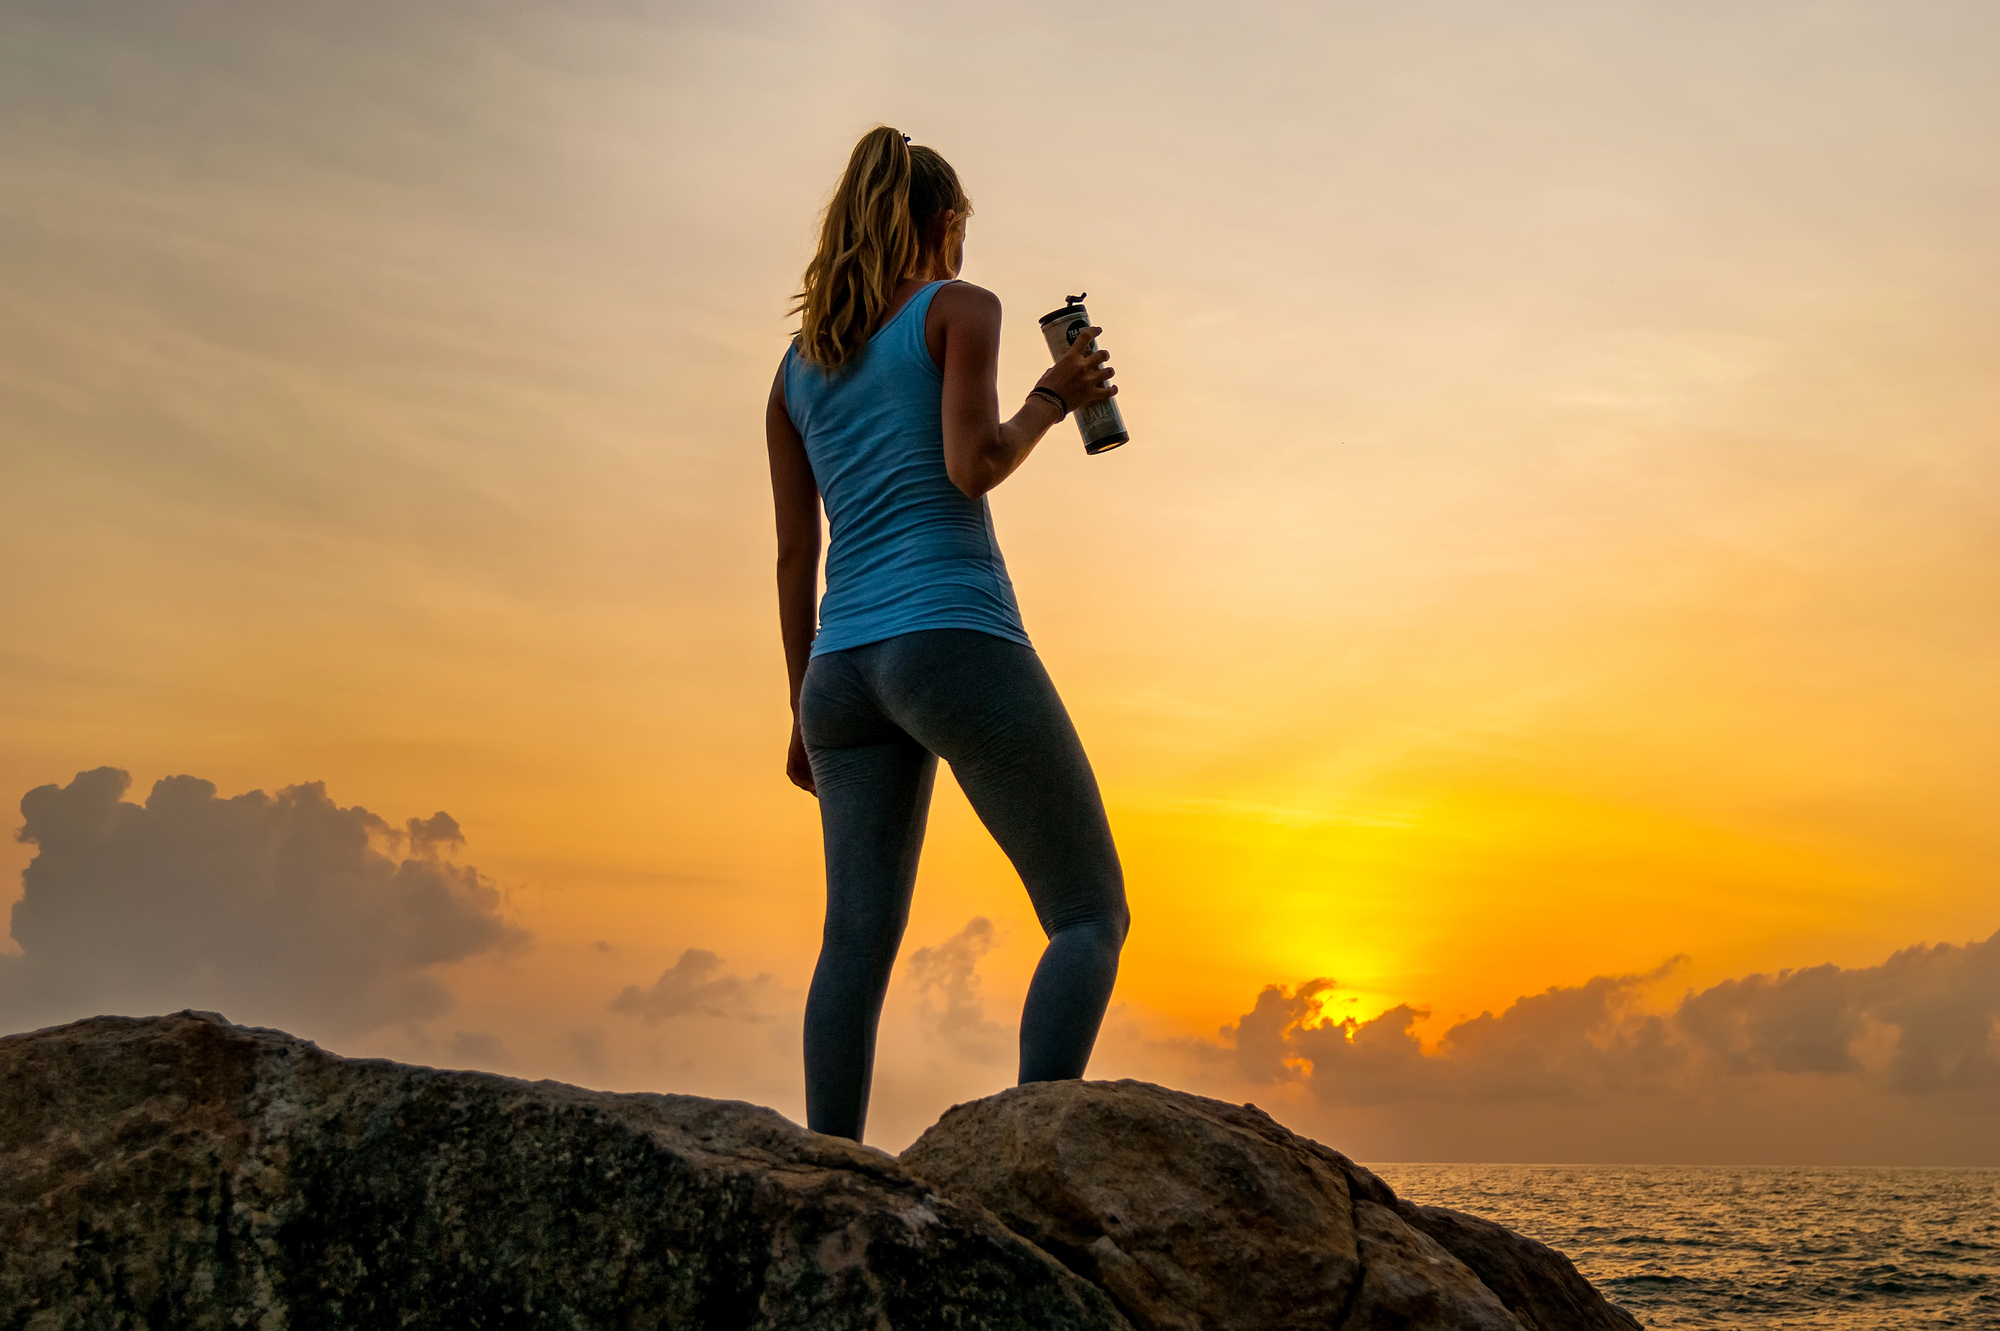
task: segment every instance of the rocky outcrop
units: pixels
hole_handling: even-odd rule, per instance
[[[1421,1331],[1632,1331],[1638,1322],[1597,1293],[1561,1253],[1475,1217],[1401,1201],[1384,1181],[1341,1154],[1290,1132],[1253,1106],[1235,1106],[1135,1081],[1027,1085],[951,1110],[900,1157],[907,1169],[946,1193],[974,1201],[1105,1289],[1142,1331],[1406,1328]]]
[[[209,1014],[142,1020],[103,1018],[0,1041],[0,1326],[12,1331],[76,1328],[576,1328],[1127,1328],[1105,1294],[1005,1228],[983,1209],[938,1195],[879,1152],[804,1131],[764,1108],[685,1096],[601,1094],[558,1085],[338,1058],[282,1033],[233,1027]]]
[[[1498,1297],[1463,1264],[1430,1237],[1404,1223],[1394,1211],[1363,1199],[1353,1202],[1364,1273],[1343,1328],[1407,1328],[1425,1331],[1522,1331],[1522,1324]]]
[[[1640,1324],[1628,1311],[1606,1301],[1562,1253],[1488,1220],[1440,1207],[1421,1206],[1398,1200],[1396,1211],[1407,1224],[1424,1233],[1474,1273],[1514,1314],[1526,1331],[1556,1331],[1560,1328],[1587,1328],[1591,1331],[1636,1331]]]
[[[1026,1086],[953,1109],[900,1157],[910,1171],[946,1192],[981,1203],[1007,1225],[1111,1292],[1137,1326],[1153,1331],[1336,1328],[1348,1312],[1363,1270],[1346,1182],[1335,1163],[1285,1145],[1288,1134],[1261,1112],[1137,1083],[1055,1082]]]
[[[106,1327],[427,1328],[1158,1328],[1515,1331],[1628,1331],[1637,1324],[1603,1300],[1560,1254],[1481,1219],[1400,1201],[1381,1179],[1256,1111],[1138,1083],[1067,1082],[1024,1087],[952,1110],[901,1158],[804,1131],[764,1108],[676,1095],[621,1095],[332,1056],[303,1041],[193,1012],[153,1019],[101,1018],[0,1041],[0,1331]]]

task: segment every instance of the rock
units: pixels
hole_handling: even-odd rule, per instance
[[[13,1331],[98,1327],[394,1327],[456,1331],[471,1327],[1128,1328],[1108,1297],[974,1205],[942,1197],[882,1153],[804,1131],[764,1108],[677,1095],[625,1095],[336,1057],[282,1033],[235,1027],[210,1014],[147,1019],[100,1018],[0,1041],[0,1328]]]
[[[1441,1207],[1419,1206],[1400,1200],[1396,1211],[1411,1227],[1419,1229],[1472,1270],[1487,1287],[1496,1293],[1526,1331],[1578,1328],[1584,1331],[1637,1331],[1641,1324],[1628,1311],[1607,1301],[1579,1272],[1564,1254],[1488,1220]]]
[[[1015,1230],[1109,1290],[1135,1325],[1147,1331],[1196,1326],[1245,1330],[1301,1327],[1427,1331],[1629,1331],[1638,1324],[1593,1289],[1560,1253],[1483,1220],[1401,1201],[1385,1182],[1340,1153],[1292,1133],[1252,1106],[1233,1106],[1136,1081],[1048,1083],[1022,1087],[951,1110],[901,1156],[903,1165],[944,1193],[981,1204]]]
[[[1600,1296],[1560,1253],[1477,1217],[1409,1203],[1344,1155],[1287,1131],[1262,1112],[1134,1082],[1046,1082],[954,1108],[898,1161],[850,1142],[809,1133],[761,1107],[675,1095],[626,1095],[337,1057],[280,1032],[235,1027],[208,1013],[148,1019],[100,1018],[0,1041],[0,1331],[181,1327],[624,1328],[1045,1328],[1252,1331],[1632,1331],[1638,1324]]]
[[[1477,1275],[1429,1237],[1409,1226],[1392,1210],[1368,1201],[1355,1201],[1354,1210],[1364,1274],[1352,1308],[1342,1326],[1358,1328],[1436,1328],[1440,1331],[1522,1331],[1520,1322]]]
[[[1362,1273],[1346,1180],[1336,1165],[1289,1144],[1291,1134],[1258,1111],[1130,1081],[1037,1083],[953,1108],[900,1157],[909,1171],[951,1195],[980,1203],[1012,1228],[1106,1288],[1136,1325],[1149,1331],[1327,1328],[1339,1325]]]

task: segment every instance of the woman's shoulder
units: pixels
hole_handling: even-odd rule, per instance
[[[933,298],[933,307],[948,317],[957,316],[998,319],[1002,306],[997,295],[987,289],[962,280],[952,280],[939,287]]]
[[[778,367],[778,377],[781,381],[795,372],[808,367],[810,363],[805,359],[802,348],[802,338],[795,333],[788,341],[784,352],[781,356]]]

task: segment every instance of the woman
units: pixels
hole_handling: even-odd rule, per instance
[[[958,281],[970,203],[944,158],[884,126],[858,141],[831,203],[797,303],[802,327],[773,380],[766,425],[778,535],[779,606],[794,715],[787,775],[820,800],[828,889],[823,945],[808,998],[805,1027],[808,1126],[859,1141],[865,1125],[877,1023],[907,918],[938,757],[945,758],[980,817],[1020,872],[1049,941],[1030,987],[1020,1029],[1020,1082],[1082,1077],[1110,996],[1128,923],[1120,866],[1093,774],[1071,723],[1025,632],[983,497],[1022,464],[1041,437],[1069,411],[1115,394],[1106,352],[1090,352],[1094,328],[1039,381],[1012,418],[1001,420],[996,387],[1001,305],[989,291]],[[824,596],[814,630],[822,500],[833,529]]]

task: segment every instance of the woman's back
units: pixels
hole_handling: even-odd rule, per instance
[[[848,363],[830,373],[803,360],[795,347],[786,355],[783,372],[786,409],[801,437],[832,528],[815,656],[926,629],[964,627],[1029,645],[984,499],[969,499],[948,475],[943,445],[941,375],[925,343],[929,306],[944,282],[932,282],[912,296]]]

